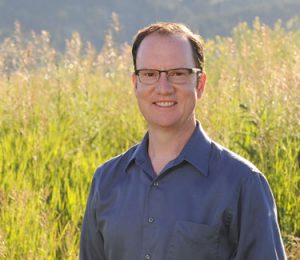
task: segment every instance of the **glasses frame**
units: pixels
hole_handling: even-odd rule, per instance
[[[182,68],[177,68],[166,70],[148,69],[138,69],[134,71],[135,74],[138,78],[140,82],[141,83],[145,85],[151,85],[157,83],[159,80],[162,72],[165,72],[168,82],[175,84],[180,84],[180,83],[172,82],[173,81],[169,79],[169,72],[171,71],[182,70],[186,70],[190,73],[188,74],[196,74],[198,78],[202,73],[202,70],[198,68],[184,68],[180,67]],[[142,82],[139,75],[141,71],[151,71],[160,73],[158,75],[158,76],[157,80],[152,83],[146,83]],[[183,83],[181,83],[181,84],[185,84]]]

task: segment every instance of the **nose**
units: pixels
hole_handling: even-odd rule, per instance
[[[161,94],[168,94],[173,93],[174,89],[174,87],[169,82],[167,78],[167,76],[166,72],[161,72],[160,77],[157,83],[156,90],[157,91]]]

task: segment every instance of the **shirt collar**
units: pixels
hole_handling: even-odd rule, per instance
[[[198,120],[195,129],[192,135],[187,143],[175,161],[186,161],[191,164],[196,168],[205,176],[209,175],[208,174],[209,166],[209,161],[211,146],[211,140],[206,134],[202,128],[200,123]],[[136,148],[130,157],[126,166],[126,170],[131,163],[134,159],[138,164],[143,164],[149,160],[148,153],[148,145],[149,135],[147,131],[142,141]]]
[[[191,137],[183,149],[178,158],[179,159],[181,158],[186,161],[193,165],[196,168],[205,176],[207,176],[209,171],[209,162],[211,147],[211,140],[206,134],[201,125],[199,121],[197,121],[196,127]]]
[[[142,141],[140,144],[136,145],[136,149],[134,150],[132,154],[129,158],[128,162],[125,169],[127,169],[131,163],[132,161],[136,161],[138,164],[142,164],[147,161],[148,155],[148,146],[149,136],[148,132],[147,132],[142,140]]]

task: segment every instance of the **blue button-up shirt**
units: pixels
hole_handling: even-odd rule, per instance
[[[167,164],[158,176],[155,173],[148,155],[148,134],[146,134],[142,142],[121,155],[107,162],[97,169],[93,179],[83,222],[80,249],[80,259],[119,260],[140,260],[144,259],[165,260],[199,260],[220,259],[265,260],[286,259],[278,225],[275,204],[270,188],[265,178],[251,163],[231,152],[209,139],[198,123],[194,133],[177,158]]]

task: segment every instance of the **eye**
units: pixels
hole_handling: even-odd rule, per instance
[[[152,72],[148,72],[150,73],[145,73],[145,75],[143,76],[152,77],[154,76],[154,73]]]
[[[156,77],[157,75],[158,74],[154,71],[149,71],[151,70],[147,71],[149,70],[146,71],[142,71],[140,72],[142,77],[151,77],[149,78],[153,77]]]
[[[177,71],[172,74],[170,75],[175,76],[182,76],[184,74],[181,72]]]
[[[169,71],[169,76],[174,77],[182,77],[187,75],[189,73],[185,70],[171,70],[173,71]]]

